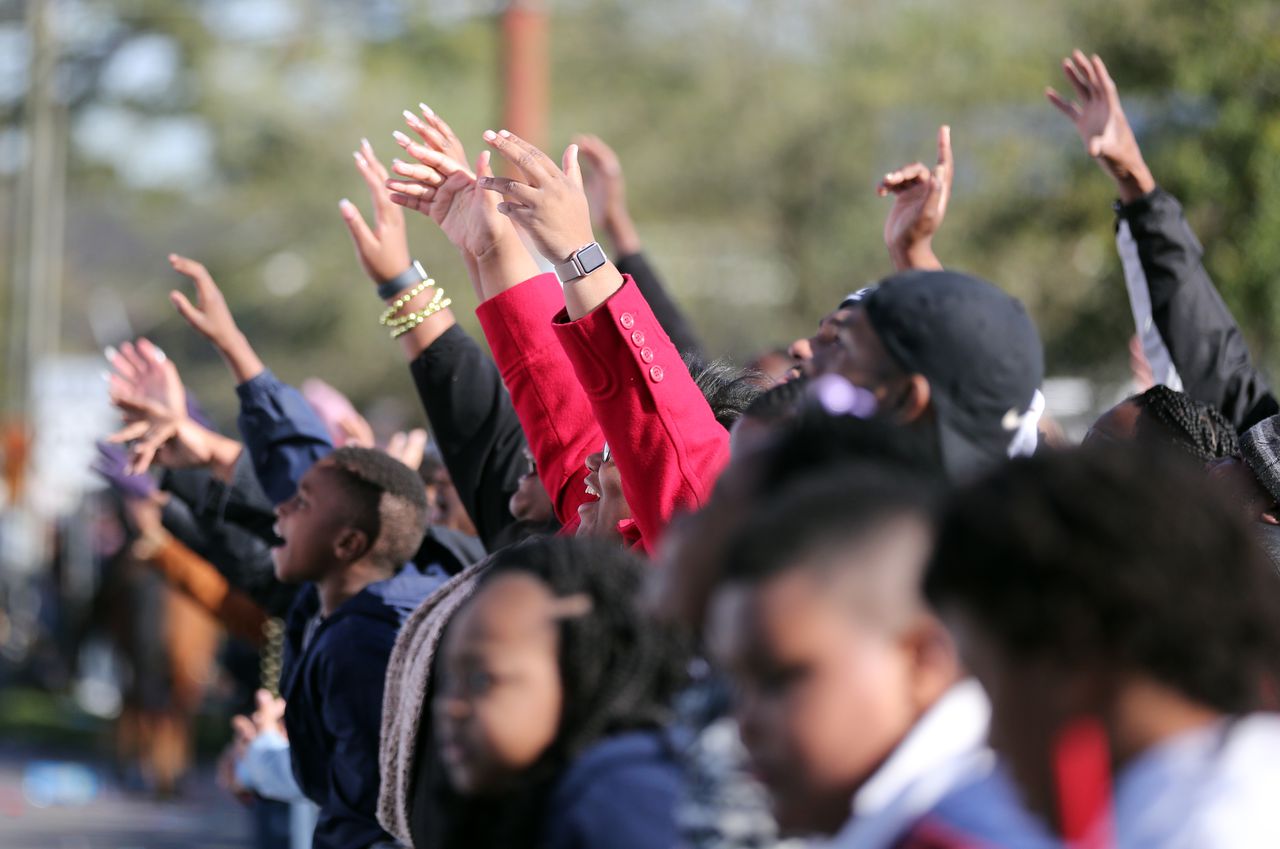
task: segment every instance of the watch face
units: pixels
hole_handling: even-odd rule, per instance
[[[603,265],[608,260],[598,243],[593,243],[581,249],[576,255],[576,258],[581,267],[583,274],[589,274]]]

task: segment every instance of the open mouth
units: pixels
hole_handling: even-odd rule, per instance
[[[286,545],[287,542],[281,533],[279,525],[280,524],[276,523],[272,525],[271,536],[267,541],[270,547],[275,548],[280,548]]]

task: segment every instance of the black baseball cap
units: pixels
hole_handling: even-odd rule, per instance
[[[911,271],[887,277],[858,301],[889,354],[906,372],[922,374],[929,382],[944,466],[952,480],[964,480],[988,470],[1009,456],[1011,445],[1032,408],[1044,375],[1043,348],[1035,326],[1021,302],[982,279],[951,271]]]

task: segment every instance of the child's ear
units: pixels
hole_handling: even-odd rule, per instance
[[[333,542],[334,555],[340,562],[347,563],[353,562],[361,558],[367,553],[371,546],[368,536],[365,532],[355,528],[347,527],[342,530]]]
[[[948,630],[935,616],[921,612],[902,634],[901,638],[903,646],[910,656],[912,671],[911,698],[917,710],[923,711],[936,702],[961,677],[961,667],[956,646]]]

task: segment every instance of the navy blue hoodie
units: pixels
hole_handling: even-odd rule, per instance
[[[540,845],[545,849],[671,849],[679,844],[675,813],[683,787],[681,773],[672,742],[660,731],[633,731],[606,737],[588,749],[570,765],[555,786],[549,800]]]
[[[316,849],[364,849],[379,841],[392,841],[377,822],[376,812],[379,789],[379,748],[384,682],[388,661],[400,627],[411,612],[445,580],[441,570],[422,571],[410,564],[393,577],[367,586],[321,622],[303,649],[308,623],[321,609],[316,586],[306,585],[291,608],[286,628],[281,693],[286,702],[285,723],[289,739],[294,774],[303,793],[320,807],[313,844]]]

